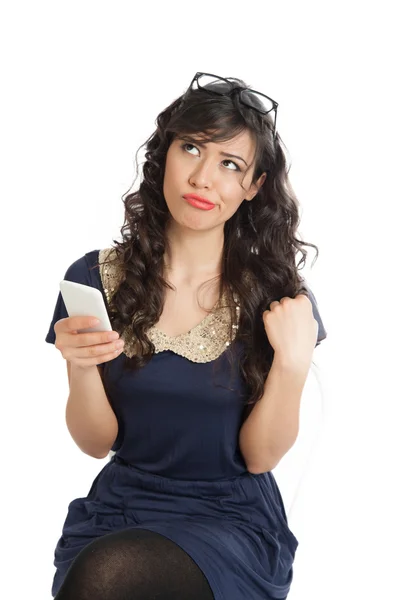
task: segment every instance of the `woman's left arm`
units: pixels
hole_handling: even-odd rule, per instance
[[[255,474],[269,471],[275,468],[281,459],[290,449],[294,444],[298,436],[300,404],[302,393],[307,377],[306,369],[300,370],[283,363],[278,356],[275,356],[265,384],[264,395],[254,406],[250,414],[241,427],[239,435],[239,446],[247,466],[248,471]]]
[[[254,406],[250,414],[241,427],[239,434],[239,446],[249,471],[253,473],[265,472],[273,469],[294,444],[298,436],[299,424],[300,402],[312,360],[313,352],[317,342],[319,325],[313,314],[313,304],[305,294],[298,294],[294,299],[285,297],[270,304],[270,310],[263,311],[263,319],[267,336],[275,352],[272,365],[265,383],[264,392],[261,398]]]

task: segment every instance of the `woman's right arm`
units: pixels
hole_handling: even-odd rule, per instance
[[[82,368],[67,361],[67,369],[69,378],[70,392],[66,408],[66,424],[73,439],[82,452],[97,459],[101,459],[107,456],[115,441],[118,434],[118,421],[105,392],[98,366],[94,365],[88,368]]]

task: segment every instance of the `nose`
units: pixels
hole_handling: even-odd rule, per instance
[[[192,173],[189,178],[190,185],[196,188],[200,188],[211,189],[212,185],[213,177],[213,165],[209,166],[207,162],[202,162]]]

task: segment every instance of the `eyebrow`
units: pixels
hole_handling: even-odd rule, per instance
[[[204,148],[206,148],[206,144],[201,142],[200,142],[191,136],[179,136],[178,138],[179,140],[188,141],[199,145]],[[220,155],[228,157],[235,158],[239,159],[245,163],[248,168],[248,165],[244,159],[240,156],[233,154],[221,151]]]

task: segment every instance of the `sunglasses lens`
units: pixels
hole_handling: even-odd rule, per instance
[[[268,113],[273,110],[274,106],[272,101],[266,97],[260,94],[255,93],[249,90],[244,90],[240,92],[240,97],[244,104],[260,110],[261,112]]]
[[[202,87],[207,89],[212,92],[215,92],[221,94],[226,93],[231,90],[233,86],[229,85],[226,81],[218,77],[204,74],[199,76],[198,80],[195,80],[192,85],[192,89],[197,89],[198,87]]]

